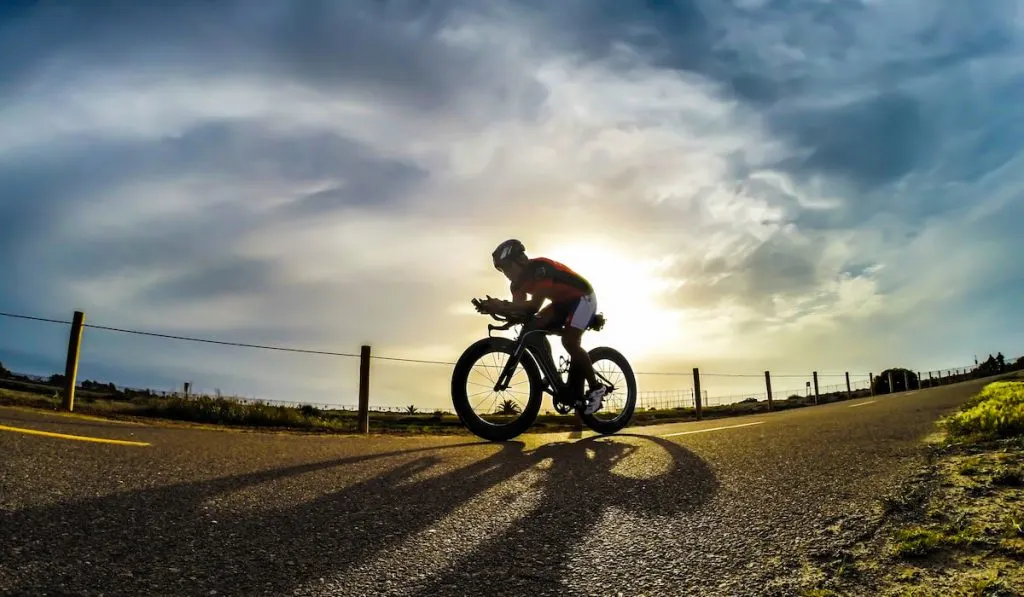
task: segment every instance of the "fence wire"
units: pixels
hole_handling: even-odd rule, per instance
[[[352,359],[361,358],[361,354],[356,353],[241,342],[155,332],[83,322],[82,327],[102,331],[206,344]],[[695,404],[694,387],[688,387],[673,389],[639,391],[637,409],[656,409],[693,408]],[[257,403],[287,406],[309,405],[338,410],[356,409],[356,405],[318,403],[303,401],[273,400],[242,396],[223,396],[219,390],[195,393],[191,395],[227,397],[244,403]],[[727,394],[710,394],[707,389],[702,390],[701,401],[703,406],[715,406],[747,401],[763,401],[767,399],[767,388],[760,391],[750,391]],[[917,372],[919,387],[931,387],[951,376],[970,375],[978,368],[978,364],[961,367],[937,369]],[[452,367],[455,361],[369,354],[370,360]],[[764,379],[764,373],[730,373],[697,371],[701,380],[726,379]],[[0,311],[0,317],[71,326],[73,321]],[[772,400],[785,400],[792,397],[807,397],[813,395],[814,387],[807,385],[801,389],[772,390]],[[694,378],[692,371],[635,371],[638,377]],[[181,391],[161,392],[111,384],[98,384],[124,392],[148,392],[164,396],[182,395]],[[845,382],[834,384],[817,384],[818,395],[845,393],[848,389]],[[814,374],[784,373],[769,373],[771,379],[806,379],[809,385]],[[50,386],[54,377],[18,375],[31,383]],[[870,390],[870,380],[850,380],[850,392]],[[408,412],[413,407],[375,406],[371,410],[381,412]],[[849,373],[817,372],[817,378],[845,378]]]

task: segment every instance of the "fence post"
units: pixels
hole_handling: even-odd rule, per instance
[[[888,393],[890,394],[894,393],[894,390],[892,382],[892,372],[890,369],[887,374],[888,384]]]
[[[767,369],[764,373],[765,377],[766,388],[768,404],[768,409],[770,412],[773,408],[773,400],[771,384],[770,373]]]
[[[850,381],[849,372],[845,372],[845,377],[847,393],[847,397],[849,400],[852,396],[852,393]]]
[[[874,379],[873,372],[869,372],[869,386],[870,394],[872,397],[875,395],[873,385],[874,387]]]
[[[815,370],[813,373],[814,399],[814,403],[818,405],[819,399],[819,393],[818,374]]]
[[[696,420],[702,420],[701,398],[701,394],[699,370],[696,366],[693,368],[694,390],[694,399]]]
[[[72,412],[74,407],[74,396],[79,359],[82,331],[85,317],[84,312],[75,310],[69,338],[65,374],[65,391],[62,406],[65,411]]]
[[[908,370],[904,369],[904,391],[909,391],[909,383]]]
[[[921,388],[921,376],[920,371],[916,372],[916,389],[920,390]]]
[[[358,431],[365,434],[369,432],[368,410],[369,404],[369,373],[371,348],[368,344],[361,347],[360,360],[358,420]]]

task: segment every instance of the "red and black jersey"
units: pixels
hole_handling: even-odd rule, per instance
[[[572,300],[592,293],[593,289],[587,280],[564,264],[545,258],[535,258],[529,260],[521,275],[511,286],[511,290],[514,294],[518,292],[524,292],[533,296],[540,296],[556,303]]]

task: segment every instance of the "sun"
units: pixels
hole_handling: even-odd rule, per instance
[[[594,288],[597,299],[597,311],[604,313],[607,325],[599,332],[589,331],[584,334],[584,346],[589,349],[599,345],[612,346],[632,360],[655,356],[662,357],[678,352],[684,337],[684,319],[680,311],[671,309],[662,303],[665,293],[678,286],[677,282],[663,276],[667,261],[632,257],[623,250],[600,243],[574,243],[547,247],[539,254],[564,264],[586,278]]]

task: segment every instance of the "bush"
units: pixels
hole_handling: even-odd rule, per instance
[[[981,439],[996,439],[1024,435],[1024,382],[995,382],[988,385],[977,395],[965,403],[957,413],[943,420],[943,425],[952,437],[977,437]]]
[[[337,423],[333,421],[329,422],[320,417],[321,411],[309,405],[298,408],[260,404],[243,404],[229,399],[201,396],[192,398],[175,397],[147,400],[140,414],[198,422],[220,424],[237,424],[253,426],[314,428],[327,428],[336,427]]]

